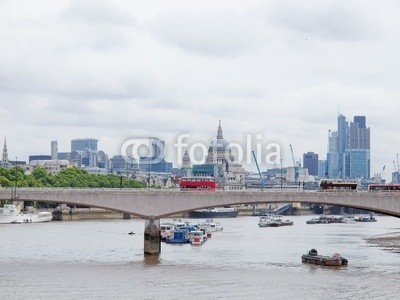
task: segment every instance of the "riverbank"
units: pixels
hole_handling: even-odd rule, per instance
[[[379,235],[376,235],[366,239],[367,243],[390,250],[393,250],[397,252],[400,252],[400,232],[394,232],[392,233],[383,234]]]

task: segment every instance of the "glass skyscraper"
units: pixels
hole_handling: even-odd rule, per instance
[[[329,132],[329,141],[327,157],[328,171],[328,178],[340,178],[344,179],[349,178],[370,178],[370,128],[366,126],[366,116],[354,116],[353,122],[348,123],[343,115],[339,115],[337,121],[338,130],[333,132]]]
[[[76,151],[81,151],[92,150],[97,151],[98,147],[98,140],[94,138],[83,138],[81,139],[75,139],[71,141],[71,152]]]

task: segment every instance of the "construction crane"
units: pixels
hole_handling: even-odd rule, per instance
[[[261,173],[256,157],[255,153],[253,150],[252,152],[256,165],[257,169],[259,174],[261,187],[261,191],[263,191],[265,186],[264,184],[264,180]]]
[[[291,153],[292,162],[294,169],[295,176],[294,180],[296,184],[297,183],[298,175],[298,170],[297,165],[295,160],[293,148],[291,144],[289,144]]]
[[[400,170],[399,159],[399,155],[398,152],[396,157],[397,159],[397,171],[399,171]]]

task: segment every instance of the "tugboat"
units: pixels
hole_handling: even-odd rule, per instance
[[[348,264],[348,259],[341,257],[340,253],[336,253],[332,256],[326,256],[318,255],[318,253],[316,249],[310,249],[307,254],[303,254],[301,257],[303,263],[307,263],[326,266],[347,266]]]

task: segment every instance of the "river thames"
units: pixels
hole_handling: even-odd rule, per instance
[[[180,298],[205,299],[323,299],[330,297],[337,299],[397,299],[400,291],[400,253],[368,244],[364,239],[374,235],[400,231],[400,219],[386,216],[378,216],[376,223],[328,224],[309,225],[305,223],[311,216],[288,217],[294,221],[294,226],[274,228],[258,228],[258,217],[241,217],[219,220],[225,228],[222,232],[217,232],[202,246],[162,244],[162,254],[157,258],[143,256],[143,242],[144,220],[71,221],[30,224],[0,225],[1,252],[0,259],[0,299],[175,299]],[[315,266],[301,263],[301,255],[311,248],[316,248],[320,254],[330,255],[337,251],[350,261],[348,267],[329,267]],[[132,230],[136,235],[127,235]]]

